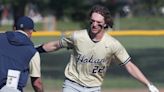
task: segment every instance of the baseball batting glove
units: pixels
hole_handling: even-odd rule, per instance
[[[154,85],[150,84],[147,85],[147,86],[149,90],[149,92],[159,92],[159,91]]]

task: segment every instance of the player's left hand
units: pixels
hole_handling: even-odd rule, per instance
[[[158,87],[153,86],[155,85],[149,84],[147,86],[149,90],[149,92],[158,92],[160,91],[156,88]]]

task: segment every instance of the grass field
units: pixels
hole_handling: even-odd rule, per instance
[[[126,48],[131,49],[129,48],[141,49],[156,48],[164,48],[164,41],[163,43],[164,39],[164,36],[121,36],[123,37],[119,36],[114,37],[119,40]],[[41,44],[41,43],[50,41],[55,40],[60,38],[54,37],[50,36],[52,37],[33,37],[32,39],[36,45]]]
[[[164,92],[164,77],[163,79],[164,73],[164,67],[163,69],[164,61],[163,63],[164,57],[164,36],[152,36],[154,37],[149,36],[145,37],[146,36],[121,36],[123,37],[116,36],[116,40],[117,38],[125,47],[133,59],[135,64],[141,69],[142,69],[145,75],[156,85],[160,88],[160,92]],[[42,65],[42,77],[44,85],[45,92],[61,92],[63,80],[64,80],[64,68],[68,61],[66,60],[69,56],[70,53],[65,50],[61,50],[56,52],[47,54],[43,54],[41,55]],[[130,78],[128,74],[126,72],[122,72],[121,68],[115,65],[111,67],[110,67],[104,82],[102,86],[102,92],[148,92],[147,88],[146,88],[135,80]],[[120,21],[116,21],[115,20],[117,29],[121,30],[124,29],[152,29],[150,30],[157,29],[164,29],[164,18],[162,17],[137,17],[135,18],[122,18],[118,20]],[[71,21],[66,22],[62,21],[58,21],[57,23],[56,30],[66,31],[70,30],[81,29],[80,23],[76,23]],[[44,42],[46,42],[57,39],[56,37],[33,37],[32,40],[34,41],[35,45],[41,44]],[[0,31],[12,30],[12,25],[6,25],[4,26],[0,26]],[[39,31],[44,30],[43,25],[44,24],[38,23],[40,24],[36,24],[36,30]],[[25,92],[33,92],[29,81],[28,84],[26,88],[25,87]]]
[[[163,80],[164,72],[163,73],[164,69],[163,70],[164,61],[163,63],[164,57],[164,36],[152,36],[154,37],[148,36],[120,36],[115,36],[115,38],[119,40],[125,47],[131,56],[133,58],[134,62],[153,83],[159,87],[161,91],[159,92],[164,92],[164,78]],[[47,92],[61,92],[63,80],[64,80],[64,74],[63,74],[66,63],[67,64],[70,52],[66,52],[66,50],[62,50],[52,53],[43,54],[41,55],[42,63],[42,71],[44,87],[46,91]],[[112,65],[109,69],[105,78],[105,80],[102,86],[102,92],[148,92],[146,87],[145,87],[141,84],[135,80],[130,77],[127,73],[128,72],[121,72],[124,70],[120,67],[116,65]],[[58,39],[59,38],[53,37],[33,37],[32,39],[35,43],[36,45],[40,44],[44,42],[50,41]],[[28,82],[28,87],[26,87],[26,91],[29,92],[32,90],[29,83]]]
[[[164,29],[164,21],[163,23],[164,19],[163,16],[144,16],[140,17],[136,17],[128,18],[124,18],[114,19],[114,24],[115,22],[114,29],[125,30],[135,30],[133,29],[141,30],[139,29],[144,30],[142,29],[151,30],[155,30]],[[79,22],[75,22],[70,20],[68,21],[59,20],[57,21],[55,26],[56,26],[55,30],[65,31],[74,30],[82,29],[84,27],[81,25],[85,25],[87,24],[83,23],[84,21]],[[35,29],[38,31],[46,30],[43,23],[36,23]],[[12,25],[5,25],[1,26],[0,24],[0,31],[3,31],[12,30]]]
[[[139,83],[133,79],[129,78],[130,79],[126,78],[116,78],[112,79],[110,78],[106,78],[103,85],[102,86],[102,92],[148,92],[148,89],[144,86]],[[51,79],[43,79],[44,88],[45,92],[61,92],[62,90],[62,86],[63,80]],[[25,87],[25,92],[33,92],[33,90],[30,84],[30,82],[28,82],[28,84],[26,88]],[[163,86],[160,86],[156,84],[156,85],[160,90],[160,92],[164,92],[164,90]]]

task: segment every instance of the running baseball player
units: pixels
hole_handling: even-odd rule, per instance
[[[131,58],[125,49],[120,43],[120,42],[115,39],[108,34],[106,33],[108,28],[108,27],[112,27],[113,24],[112,19],[110,13],[108,9],[102,6],[98,5],[96,5],[91,9],[90,14],[90,27],[91,28],[73,32],[71,36],[72,37],[64,37],[61,39],[57,41],[48,42],[37,48],[39,52],[46,52],[55,51],[61,48],[66,48],[74,50],[70,57],[69,63],[67,65],[65,69],[65,80],[63,86],[63,92],[101,92],[101,87],[103,80],[105,74],[108,67],[110,66],[111,60],[114,57],[118,59],[119,60],[118,64],[125,67],[128,72],[136,79],[142,83],[146,86],[147,86],[150,92],[159,92],[159,90],[153,85],[150,82],[143,74],[138,68],[137,66],[132,63]]]

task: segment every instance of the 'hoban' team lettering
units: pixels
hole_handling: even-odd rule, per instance
[[[101,63],[106,62],[106,59],[105,58],[101,59],[95,59],[94,60],[93,55],[91,57],[87,57],[83,55],[79,54],[78,54],[77,58],[77,62],[80,63],[97,63],[97,64]]]

